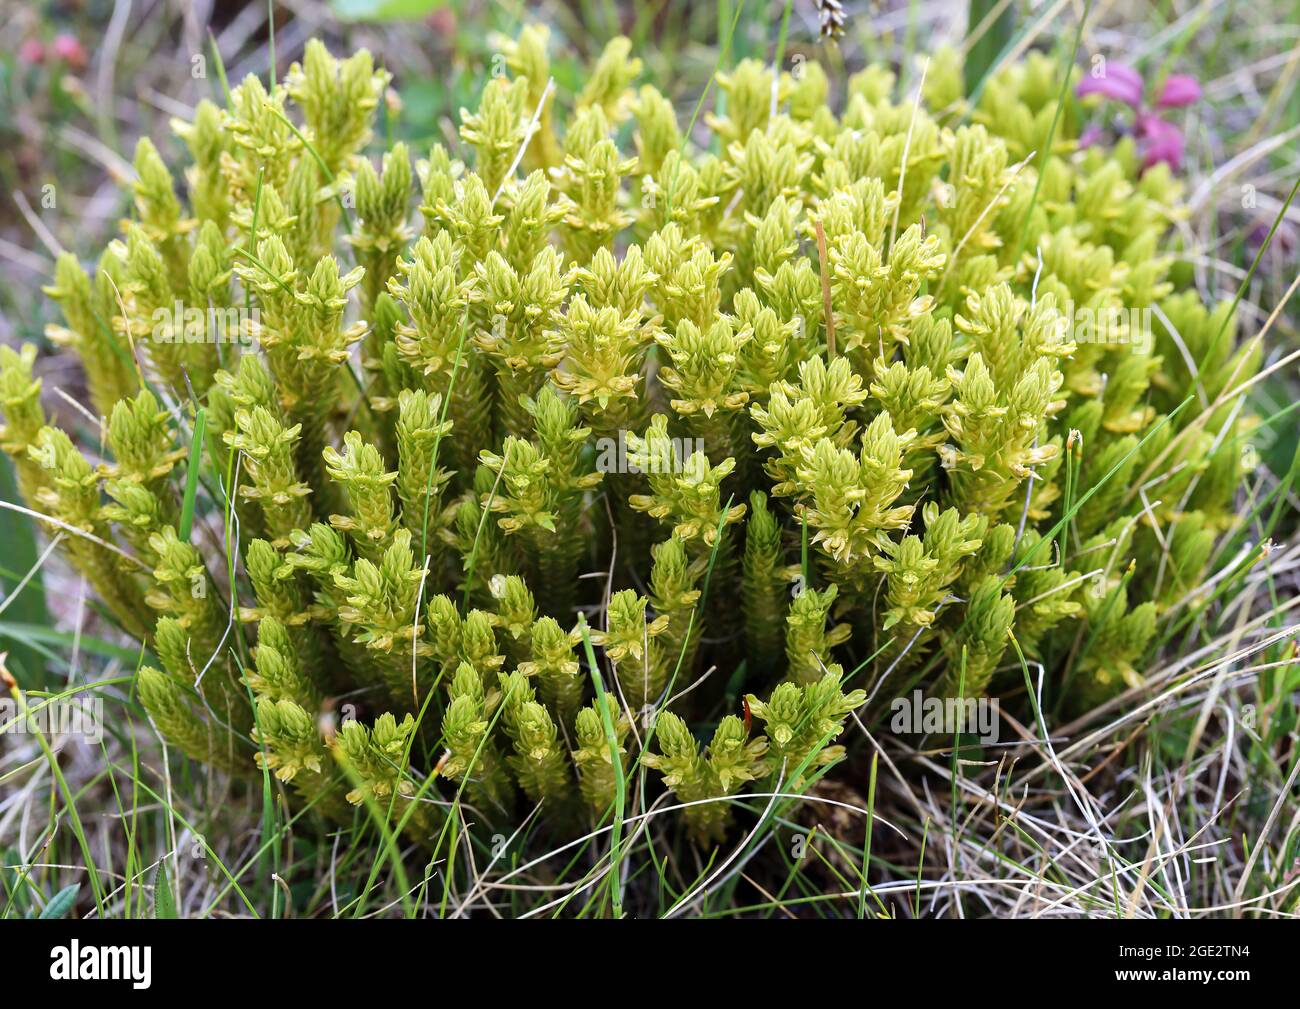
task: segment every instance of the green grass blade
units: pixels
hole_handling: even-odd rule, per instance
[[[183,542],[189,542],[192,529],[206,427],[206,409],[199,406],[195,419],[186,474],[186,483],[178,531],[179,539]]]
[[[1014,37],[1016,21],[1016,5],[1013,0],[969,0],[967,33],[981,32],[967,51],[964,64],[964,82],[966,96],[972,96],[995,66],[1000,54],[1008,48]]]

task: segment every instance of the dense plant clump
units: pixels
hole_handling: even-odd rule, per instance
[[[1250,421],[1231,394],[1255,374],[1258,346],[1237,347],[1231,311],[1174,288],[1163,244],[1179,191],[1165,164],[1143,171],[1130,139],[1108,151],[1078,148],[1078,110],[1053,61],[1036,56],[996,73],[973,108],[961,99],[961,65],[951,53],[937,56],[914,103],[879,66],[855,74],[833,112],[826,74],[811,61],[792,76],[746,60],[718,79],[726,107],[695,137],[617,39],[570,102],[550,87],[545,33],[526,28],[461,124],[458,148],[366,154],[390,80],[365,51],[340,62],[315,41],[281,83],[249,77],[174,129],[190,152],[181,191],[152,143],[136,148],[133,210],[91,271],[64,254],[48,291],[66,320],[49,335],[77,349],[103,430],[76,442],[44,416],[32,348],[0,350],[2,434],[25,496],[122,629],[149,644],[137,694],[164,740],[190,757],[242,776],[270,771],[319,814],[344,824],[375,816],[427,844],[462,820],[509,834],[540,803],[539,832],[563,840],[608,823],[636,791],[670,789],[689,837],[706,847],[726,838],[743,792],[802,791],[843,756],[842,729],[912,687],[969,698],[1025,684],[1024,663],[1047,670],[1046,702],[1078,708],[1139,684],[1164,612],[1198,584],[1218,538],[1235,523],[1232,499]],[[185,493],[187,465],[198,467],[197,504]]]

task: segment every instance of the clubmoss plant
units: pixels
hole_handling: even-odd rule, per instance
[[[15,462],[21,492],[119,630],[151,652],[137,677],[138,695],[163,738],[188,758],[248,778],[260,766],[292,789],[285,800],[341,823],[393,830],[447,858],[446,837],[515,830],[540,805],[521,843],[592,836],[618,846],[625,822],[673,791],[691,844],[708,849],[754,818],[746,790],[799,792],[842,758],[847,719],[873,720],[896,683],[969,698],[1024,689],[1020,655],[1041,667],[1065,711],[1142,689],[1149,654],[1235,524],[1241,445],[1256,423],[1239,396],[1261,362],[1256,340],[1239,347],[1231,305],[1207,305],[1173,273],[1167,236],[1180,192],[1166,164],[1141,170],[1131,143],[1081,150],[1074,111],[1056,115],[1062,68],[1039,56],[998,69],[973,105],[963,108],[951,52],[934,68],[918,105],[878,66],[835,85],[814,62],[799,79],[746,59],[717,77],[725,103],[704,117],[715,142],[702,144],[616,38],[573,94],[552,84],[545,30],[527,27],[460,122],[459,144],[417,152],[375,142],[375,116],[391,80],[364,51],[340,61],[315,40],[276,88],[251,75],[174,127],[189,151],[178,183],[157,148],[141,140],[121,233],[90,271],[60,255],[48,293],[63,315],[49,335],[78,352],[104,437],[45,414],[37,350],[0,348],[0,446]],[[175,304],[202,310],[197,340],[176,329]],[[186,500],[183,459],[198,463],[197,495]],[[218,345],[217,309],[244,339]],[[200,407],[209,433],[194,445]]]

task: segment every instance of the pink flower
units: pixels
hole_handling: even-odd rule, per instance
[[[52,54],[58,59],[68,64],[72,69],[77,70],[83,69],[87,63],[87,55],[80,42],[73,35],[65,33],[57,36],[51,46]]]
[[[24,64],[32,66],[39,65],[44,61],[45,55],[44,47],[38,39],[28,39],[19,47],[18,58]]]
[[[1125,103],[1135,110],[1133,134],[1138,139],[1144,170],[1160,162],[1168,163],[1175,172],[1181,167],[1185,149],[1183,133],[1179,128],[1148,109],[1144,103],[1145,86],[1141,74],[1123,63],[1103,63],[1101,75],[1085,77],[1077,86],[1076,93],[1080,98],[1094,93]],[[1171,75],[1165,81],[1155,109],[1167,109],[1190,105],[1201,98],[1202,92],[1198,81],[1190,75]],[[1096,143],[1101,133],[1099,128],[1089,126],[1080,137],[1079,145],[1083,149]]]
[[[1135,108],[1141,106],[1144,88],[1140,74],[1132,68],[1120,63],[1111,62],[1103,65],[1100,75],[1089,74],[1077,85],[1076,94],[1080,97],[1097,93],[1114,100],[1121,101]]]
[[[1163,108],[1183,107],[1199,101],[1202,96],[1202,90],[1197,80],[1189,75],[1172,75],[1166,80],[1156,107]]]
[[[1184,153],[1184,139],[1182,131],[1176,126],[1153,114],[1139,114],[1135,134],[1141,142],[1140,146],[1143,156],[1143,168],[1147,169],[1162,161],[1170,165],[1171,169],[1176,172],[1180,170]]]

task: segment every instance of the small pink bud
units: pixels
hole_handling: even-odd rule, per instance
[[[21,63],[33,66],[43,63],[45,55],[44,47],[38,39],[28,39],[20,45],[18,56]]]
[[[1104,65],[1103,71],[1098,77],[1088,73],[1078,85],[1075,92],[1079,98],[1096,93],[1111,99],[1123,102],[1135,108],[1141,105],[1144,88],[1141,76],[1135,69],[1120,63],[1110,62]]]
[[[1270,247],[1272,251],[1288,257],[1293,254],[1300,243],[1300,232],[1289,222],[1283,219],[1274,230],[1270,221],[1258,221],[1248,233],[1247,242],[1252,249],[1259,249],[1268,239],[1269,232],[1273,230],[1273,239]]]
[[[81,70],[87,65],[87,55],[82,45],[73,35],[65,33],[57,36],[52,44],[51,51],[56,58],[66,63],[74,70]]]
[[[1202,96],[1202,91],[1197,79],[1189,75],[1172,75],[1166,80],[1157,104],[1161,108],[1167,108],[1187,106],[1200,100]]]
[[[445,38],[452,38],[456,32],[457,22],[455,12],[447,8],[442,8],[433,12],[426,17],[426,24],[439,36]]]

